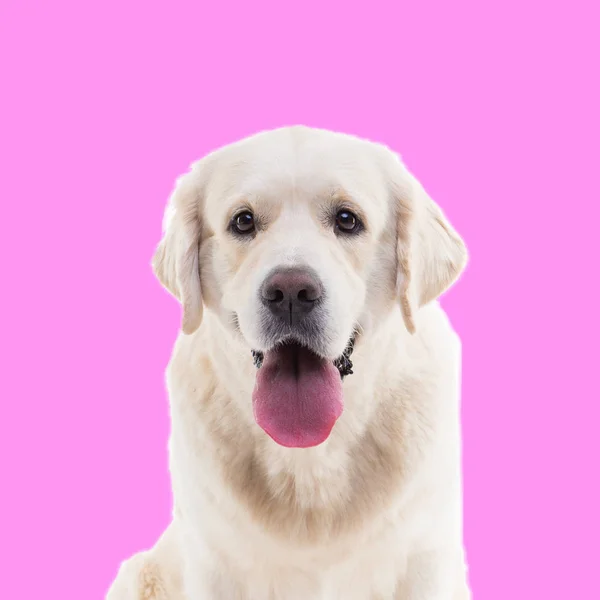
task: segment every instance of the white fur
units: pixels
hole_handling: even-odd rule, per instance
[[[155,547],[124,562],[107,600],[465,600],[469,598],[463,549],[459,411],[460,343],[436,299],[458,276],[466,261],[464,245],[437,207],[393,153],[379,145],[338,134],[296,126],[264,133],[219,150],[198,163],[179,183],[169,205],[164,238],[153,261],[158,278],[183,303],[183,333],[177,341],[167,373],[172,423],[170,458],[174,499],[173,521]],[[312,449],[288,449],[277,445],[254,423],[251,397],[256,372],[249,351],[268,347],[262,336],[257,290],[268,271],[279,265],[308,265],[317,271],[328,293],[322,355],[333,359],[342,352],[355,324],[361,331],[353,357],[355,373],[344,380],[344,412],[326,443]],[[319,215],[338,193],[362,210],[368,223],[366,234],[354,240],[337,238]],[[233,239],[226,226],[232,211],[244,203],[265,216],[266,227],[249,243]],[[238,313],[239,331],[231,321],[231,312]]]

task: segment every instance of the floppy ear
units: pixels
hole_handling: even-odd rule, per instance
[[[401,193],[398,228],[398,284],[400,301],[405,325],[411,333],[415,332],[415,314],[418,309],[436,299],[456,281],[466,265],[468,257],[464,242],[445,217],[438,205],[432,200],[414,176],[407,172],[411,184]]]
[[[202,320],[203,309],[200,284],[199,261],[199,253],[201,226],[200,219],[200,210],[201,191],[196,178],[196,174],[192,172],[179,179],[167,205],[163,225],[163,236],[153,256],[152,267],[155,274],[163,286],[182,303],[182,332],[189,335],[197,330]]]

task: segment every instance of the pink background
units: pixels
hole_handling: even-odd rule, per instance
[[[2,0],[0,5],[1,109],[0,216],[3,283],[0,338],[1,396],[0,596],[13,600],[48,598],[66,600],[102,598],[121,560],[152,543],[169,521],[171,503],[166,448],[169,427],[163,373],[178,329],[179,308],[154,279],[148,263],[159,237],[163,209],[175,177],[210,149],[264,128],[297,122],[347,131],[385,142],[398,149],[468,242],[472,259],[463,280],[443,301],[463,339],[465,530],[475,599],[600,599],[598,572],[600,545],[598,338],[599,217],[599,54],[597,1],[482,0],[369,2],[356,9],[348,2],[181,3]]]

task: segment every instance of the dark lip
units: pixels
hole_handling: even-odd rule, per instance
[[[350,338],[342,355],[332,361],[338,370],[342,379],[348,375],[353,374],[353,364],[351,360],[351,356],[355,348],[358,335],[358,331],[355,330]],[[293,338],[293,336],[289,336],[273,345],[267,352],[272,350],[280,346],[289,345],[293,345],[299,348],[304,348],[317,356],[321,356],[308,345],[299,340]],[[264,358],[264,352],[253,350],[251,352],[253,357],[254,363],[257,369],[261,368]]]
[[[264,352],[253,350],[251,350],[255,365],[258,369],[261,367],[264,359],[264,355],[268,352],[270,352],[279,348],[290,348],[294,354],[298,353],[300,350],[304,350],[324,360],[326,360],[318,354],[311,348],[302,342],[292,338],[287,338],[280,341]]]

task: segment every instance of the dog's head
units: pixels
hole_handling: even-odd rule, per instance
[[[204,307],[213,312],[253,350],[265,355],[265,372],[281,384],[281,373],[289,369],[297,383],[303,372],[315,374],[309,385],[324,398],[339,393],[329,366],[343,353],[356,330],[399,305],[408,331],[414,332],[418,308],[436,298],[456,280],[466,262],[466,247],[436,205],[393,153],[380,145],[321,130],[297,127],[263,133],[226,147],[201,160],[178,183],[167,208],[163,237],[152,263],[160,282],[183,303],[183,332],[190,335],[200,326]],[[332,405],[327,408],[324,427],[338,416],[340,409]],[[280,435],[281,444],[310,445],[324,434],[317,432],[306,443],[298,444]],[[280,410],[285,388],[270,389]]]

